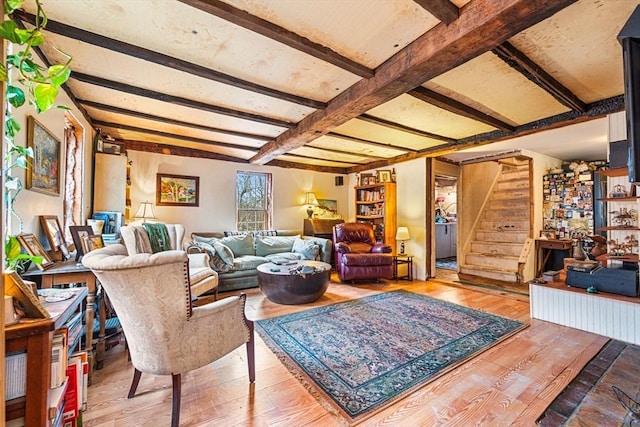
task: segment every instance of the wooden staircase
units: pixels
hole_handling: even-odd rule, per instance
[[[476,224],[472,239],[461,256],[464,262],[460,263],[459,280],[471,283],[515,286],[524,284],[522,272],[532,243],[531,234],[531,208],[530,165],[528,161],[515,161],[511,158],[509,162],[501,163],[501,171],[487,200]]]

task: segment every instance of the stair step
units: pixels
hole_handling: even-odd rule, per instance
[[[495,221],[505,221],[514,220],[529,221],[530,211],[528,208],[524,209],[502,208],[491,208],[489,209],[485,209],[484,214],[484,220]]]
[[[518,257],[494,255],[478,254],[470,253],[465,256],[465,264],[470,266],[479,267],[499,268],[503,270],[512,271],[517,271],[519,258]]]
[[[529,189],[530,185],[528,179],[522,179],[520,180],[499,181],[496,185],[496,189],[499,190],[523,189]]]
[[[522,243],[498,242],[500,243],[483,241],[471,241],[471,253],[480,254],[506,255],[519,257],[522,251]]]
[[[522,244],[529,236],[529,231],[485,231],[477,230],[475,234],[475,239],[473,240],[492,242],[503,242],[518,243]]]
[[[525,169],[503,170],[499,179],[501,181],[508,181],[518,179],[524,179],[529,180],[529,171],[528,167]]]
[[[516,197],[508,199],[493,199],[493,195],[489,202],[488,210],[505,209],[526,209],[529,205],[529,197]]]
[[[528,231],[530,227],[529,221],[522,221],[507,219],[508,220],[497,221],[493,221],[483,220],[479,221],[478,226],[478,230],[487,231]]]
[[[519,283],[518,276],[516,272],[506,271],[498,269],[482,269],[475,266],[464,265],[460,265],[458,274],[461,280],[463,277],[463,275],[468,275],[480,277],[504,282],[513,283]]]
[[[519,199],[524,199],[528,202],[530,194],[529,193],[529,188],[523,189],[515,189],[495,190],[491,196],[491,200]]]

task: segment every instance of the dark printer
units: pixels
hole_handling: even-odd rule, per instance
[[[572,265],[567,265],[566,283],[568,286],[586,289],[593,286],[599,291],[634,297],[638,296],[638,274],[637,267],[609,268],[602,267],[598,265]]]

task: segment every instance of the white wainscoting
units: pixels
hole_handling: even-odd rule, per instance
[[[589,294],[583,289],[567,287],[563,284],[558,285],[552,284],[546,285],[530,284],[530,305],[531,317],[583,330],[634,344],[640,344],[640,299],[609,294]]]

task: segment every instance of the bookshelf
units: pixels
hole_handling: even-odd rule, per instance
[[[395,253],[396,245],[395,235],[397,227],[396,218],[396,184],[392,182],[380,183],[357,186],[355,188],[356,222],[372,223],[377,242],[382,242],[391,246]]]
[[[53,421],[50,417],[50,399],[55,399],[55,390],[50,389],[51,381],[52,344],[55,331],[70,326],[69,321],[77,318],[78,313],[82,313],[84,304],[88,292],[86,287],[65,289],[74,293],[73,297],[62,301],[42,304],[51,315],[49,319],[35,320],[24,319],[18,323],[5,327],[5,356],[13,354],[26,353],[26,395],[6,401],[5,408],[5,417],[6,421],[23,417],[25,426],[51,426]],[[4,380],[8,383],[16,379],[8,376]],[[80,346],[77,340],[74,348]]]

